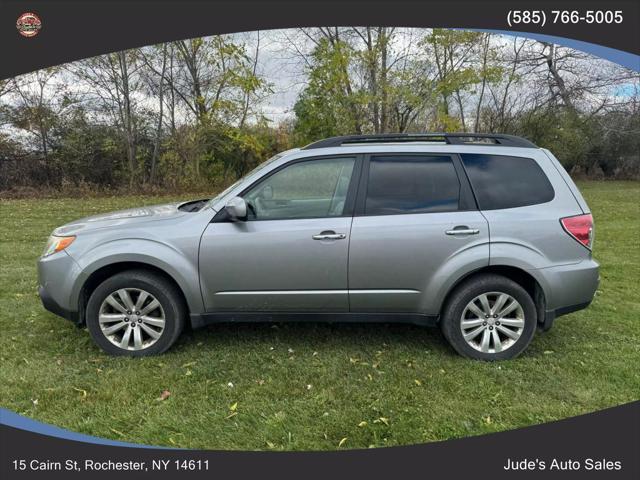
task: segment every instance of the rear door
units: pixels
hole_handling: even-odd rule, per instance
[[[487,222],[477,210],[468,181],[457,156],[444,154],[393,154],[370,155],[365,161],[351,233],[349,256],[349,285],[350,311],[355,312],[418,313],[437,314],[439,287],[447,282],[452,271],[462,268],[478,268],[489,264],[489,234]],[[452,268],[460,260],[463,264]],[[467,253],[473,249],[473,256]]]

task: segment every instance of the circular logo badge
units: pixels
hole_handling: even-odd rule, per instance
[[[42,25],[40,18],[34,13],[26,12],[19,16],[16,22],[16,27],[18,31],[22,36],[29,37],[33,37],[37,35],[41,29]]]

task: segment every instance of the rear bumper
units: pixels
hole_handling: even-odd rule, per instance
[[[599,284],[599,264],[591,259],[575,264],[558,266],[534,270],[535,275],[544,291],[546,304],[544,318],[539,319],[540,328],[545,331],[552,327],[555,318],[589,307],[592,301]]]
[[[555,310],[547,310],[543,319],[540,319],[539,324],[539,328],[543,331],[548,331],[553,325],[553,323],[557,317],[578,311],[586,308],[590,305],[591,301],[583,303],[560,308]]]

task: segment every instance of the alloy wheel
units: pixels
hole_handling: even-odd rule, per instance
[[[488,292],[477,296],[469,302],[463,311],[460,320],[460,326],[464,340],[474,349],[484,353],[498,353],[506,350],[513,346],[522,335],[525,324],[524,310],[518,301],[510,295],[502,292]]]
[[[143,350],[156,343],[163,333],[165,326],[165,313],[159,301],[150,293],[144,290],[136,288],[122,288],[113,292],[105,298],[100,307],[99,314],[99,325],[104,336],[112,343],[120,348],[127,350]]]

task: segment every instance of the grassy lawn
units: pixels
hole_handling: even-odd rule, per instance
[[[640,182],[584,182],[579,184],[596,218],[595,256],[601,264],[601,286],[590,308],[559,319],[550,333],[538,334],[527,351],[517,360],[499,363],[479,363],[460,358],[448,347],[438,330],[401,325],[328,325],[320,324],[234,325],[216,326],[183,335],[176,346],[163,356],[137,360],[106,357],[92,342],[86,332],[44,310],[36,293],[36,261],[52,228],[70,220],[93,213],[172,200],[166,197],[125,197],[80,200],[76,199],[2,200],[0,208],[0,326],[3,338],[0,353],[0,406],[35,419],[83,433],[125,441],[192,448],[227,449],[324,450],[410,444],[499,431],[568,417],[639,399],[640,387],[640,244]],[[167,399],[159,400],[164,389],[171,392]]]

